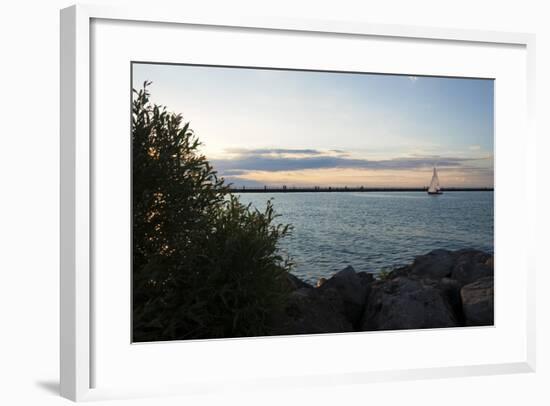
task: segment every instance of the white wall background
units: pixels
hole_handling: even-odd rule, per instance
[[[8,405],[55,405],[69,402],[57,396],[58,374],[58,326],[59,154],[59,9],[72,3],[64,0],[28,0],[2,3],[0,14],[0,325],[0,403]],[[532,32],[537,33],[537,78],[539,209],[538,246],[533,248],[538,254],[538,371],[534,374],[482,377],[301,389],[272,392],[253,392],[179,398],[117,400],[118,405],[179,405],[183,404],[212,405],[224,404],[257,405],[303,404],[330,405],[397,403],[432,405],[496,404],[501,405],[550,405],[550,355],[547,344],[550,340],[550,296],[546,290],[550,283],[546,258],[546,229],[550,226],[548,212],[542,212],[543,207],[550,207],[544,174],[549,172],[549,123],[550,27],[544,1],[470,0],[451,1],[431,0],[361,0],[341,0],[328,2],[291,0],[246,1],[178,0],[187,2],[192,13],[213,12],[217,14],[253,15],[366,21],[370,22]],[[100,4],[125,4],[131,1],[96,1]],[[162,5],[170,2],[157,0],[139,3]]]

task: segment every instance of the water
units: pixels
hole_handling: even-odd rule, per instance
[[[378,272],[411,262],[415,256],[440,248],[452,249],[473,248],[493,252],[493,192],[449,192],[436,196],[430,196],[423,192],[379,192],[349,193],[250,193],[240,194],[241,203],[251,203],[260,210],[264,209],[268,199],[272,199],[276,212],[280,214],[279,222],[292,224],[294,228],[292,234],[281,241],[280,249],[291,256],[296,264],[293,274],[313,284],[321,277],[329,277],[346,266],[351,264],[356,271]]]

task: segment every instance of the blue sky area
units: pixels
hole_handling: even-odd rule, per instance
[[[424,186],[429,182],[433,166],[437,165],[442,186],[493,187],[493,136],[494,82],[490,80],[346,73],[289,71],[176,65],[133,64],[133,87],[140,88],[145,80],[153,82],[149,89],[152,101],[167,106],[168,110],[182,114],[203,143],[203,151],[221,174],[237,186],[247,185],[290,186]]]

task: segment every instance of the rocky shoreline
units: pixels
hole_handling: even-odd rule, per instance
[[[327,280],[322,278],[315,288],[293,275],[288,274],[288,282],[292,291],[288,302],[282,311],[272,315],[270,335],[279,335],[391,330],[494,325],[493,255],[475,249],[464,249],[459,251],[438,250],[416,257],[412,264],[398,268],[377,278],[367,272],[356,272],[350,265]]]

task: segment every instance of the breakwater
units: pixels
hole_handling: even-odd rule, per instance
[[[230,188],[230,192],[237,193],[295,193],[336,192],[418,192],[426,192],[428,187],[419,188],[371,187],[305,187],[269,187],[252,187]],[[440,189],[444,192],[467,192],[494,191],[494,188],[479,188],[450,187]]]

